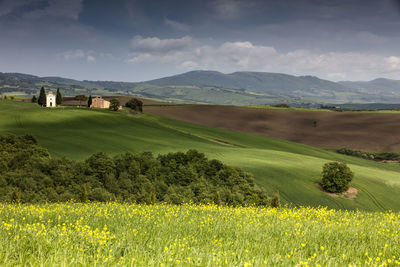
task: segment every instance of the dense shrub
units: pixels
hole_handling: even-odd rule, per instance
[[[383,161],[387,160],[392,161],[400,161],[400,155],[399,153],[391,152],[366,152],[358,150],[355,150],[347,148],[342,148],[336,151],[338,152],[338,153],[362,158],[367,159],[378,161]]]
[[[352,180],[354,176],[353,172],[350,169],[345,163],[333,162],[329,162],[331,163],[326,163],[323,167],[322,176],[323,174],[321,185],[323,189],[329,192],[334,193],[341,193],[347,191],[349,187],[349,184]]]
[[[137,112],[143,112],[143,102],[140,100],[136,98],[132,98],[124,105],[127,107]]]
[[[273,105],[274,107],[285,108],[290,108],[290,105],[288,104],[283,103],[279,104]]]
[[[126,153],[111,157],[103,152],[95,153],[84,161],[75,161],[64,158],[60,159],[51,158],[47,150],[39,146],[33,136],[10,136],[0,137],[0,201],[42,202],[47,201],[52,202],[72,200],[81,202],[92,201],[108,201],[113,200],[153,204],[159,202],[178,204],[185,202],[204,203],[214,203],[230,205],[265,205],[271,202],[266,193],[255,184],[252,175],[239,168],[228,166],[217,160],[208,160],[204,154],[194,150],[190,150],[185,153],[179,152],[154,157],[152,153],[148,152],[138,154]]]
[[[120,103],[118,99],[112,99],[111,98],[110,103],[109,109],[113,111],[118,111],[120,106]]]

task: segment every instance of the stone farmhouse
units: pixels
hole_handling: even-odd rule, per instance
[[[101,97],[96,97],[92,99],[92,105],[91,103],[90,108],[99,108],[108,109],[110,106],[110,102],[106,100]]]

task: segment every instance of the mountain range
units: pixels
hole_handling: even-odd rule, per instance
[[[400,104],[400,81],[380,78],[371,81],[359,82],[349,81],[333,82],[313,76],[296,76],[278,73],[254,72],[237,72],[226,74],[215,71],[192,71],[186,73],[143,82],[88,81],[88,80],[81,81],[59,77],[41,77],[19,73],[0,73],[0,93],[12,95],[30,96],[38,93],[39,89],[43,86],[47,89],[54,90],[59,87],[65,97],[79,94],[104,95],[132,95],[177,103],[197,103],[242,105],[257,104],[268,104],[287,103],[300,105],[329,103],[333,104],[348,103],[387,103]]]

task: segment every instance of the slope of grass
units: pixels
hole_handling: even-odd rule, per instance
[[[116,113],[108,111],[71,108],[44,109],[30,103],[3,101],[0,104],[0,134],[32,134],[38,139],[40,144],[48,149],[53,156],[60,157],[64,156],[76,159],[84,159],[94,152],[103,151],[113,154],[129,151],[135,152],[150,151],[156,154],[177,151],[184,151],[193,148],[205,153],[210,158],[216,158],[227,164],[241,167],[253,173],[258,184],[265,187],[269,193],[279,191],[284,202],[297,205],[326,206],[334,208],[373,210],[382,210],[387,209],[400,210],[400,165],[380,163],[342,155],[329,151],[281,140],[248,134],[196,125],[152,115],[130,116],[125,113]],[[346,162],[356,174],[353,184],[359,191],[358,196],[355,200],[351,200],[331,197],[320,191],[315,184],[320,180],[322,164],[335,160]]]

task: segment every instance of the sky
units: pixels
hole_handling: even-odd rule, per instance
[[[42,76],[58,76],[83,80],[143,81],[195,70],[212,70],[228,73],[239,71],[252,71],[284,73],[294,75],[311,75],[334,81],[347,80],[370,80],[380,77],[400,80],[400,0],[193,0],[115,0],[111,1],[93,0],[0,0],[0,72],[19,72]]]

